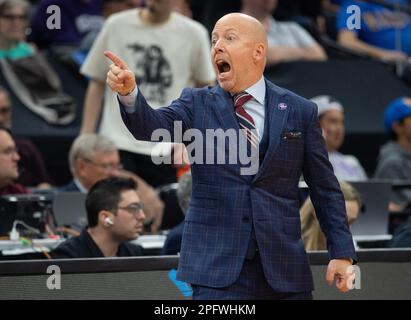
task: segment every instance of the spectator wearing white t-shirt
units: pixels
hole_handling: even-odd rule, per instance
[[[171,145],[165,143],[158,147],[158,143],[135,140],[122,122],[115,94],[104,85],[110,61],[104,57],[103,51],[109,50],[122,57],[136,76],[139,88],[150,105],[156,108],[170,104],[173,100],[178,98],[182,90],[186,87],[199,87],[213,83],[216,78],[211,64],[209,35],[206,29],[199,23],[173,11],[173,0],[160,1],[148,0],[145,8],[128,10],[112,15],[107,19],[80,71],[91,79],[86,93],[81,133],[90,133],[96,130],[98,118],[102,115],[99,133],[113,140],[120,151],[122,165],[128,170],[137,174],[150,184],[156,186],[176,181],[176,173],[174,167],[168,164],[155,165],[152,160],[152,156],[165,156],[171,153]]]

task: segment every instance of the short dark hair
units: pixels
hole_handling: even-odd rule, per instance
[[[128,178],[110,177],[112,178],[103,179],[95,183],[89,191],[86,200],[86,207],[88,222],[89,227],[95,227],[98,222],[98,215],[100,211],[105,210],[112,212],[116,212],[119,201],[120,203],[121,193],[130,190],[137,190],[137,184],[132,178]]]

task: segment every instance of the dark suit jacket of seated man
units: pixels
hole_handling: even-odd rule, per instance
[[[109,52],[104,52],[113,62],[108,73],[107,82],[111,89],[119,94],[121,117],[129,130],[138,140],[150,140],[152,131],[162,127],[173,135],[174,121],[181,121],[183,133],[192,128],[199,129],[205,138],[206,129],[239,129],[239,120],[234,109],[232,95],[245,91],[254,97],[244,108],[255,120],[256,128],[260,127],[259,147],[260,165],[256,175],[241,175],[241,164],[192,164],[193,189],[191,201],[185,221],[177,278],[192,284],[195,299],[310,298],[313,284],[309,263],[301,238],[298,193],[299,177],[304,174],[322,229],[326,235],[330,259],[326,280],[330,283],[337,277],[337,287],[342,291],[347,291],[347,285],[343,283],[349,277],[346,269],[356,260],[355,251],[345,212],[344,200],[336,178],[329,162],[317,116],[317,108],[315,104],[273,84],[263,78],[265,63],[266,36],[262,25],[254,19],[245,15],[236,13],[224,16],[217,22],[212,35],[212,61],[217,74],[219,85],[200,89],[185,89],[179,98],[169,106],[155,110],[147,104],[142,93],[137,88],[134,75],[120,58]],[[226,160],[230,148],[225,148]],[[297,293],[310,293],[303,296]]]

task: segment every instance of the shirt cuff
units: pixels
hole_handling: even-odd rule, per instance
[[[117,93],[119,101],[127,108],[124,108],[127,113],[132,113],[136,110],[136,106],[135,106],[137,98],[138,92],[138,88],[136,85],[135,87],[132,92],[131,92],[127,95],[122,95],[118,94]]]

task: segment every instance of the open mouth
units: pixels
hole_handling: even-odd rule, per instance
[[[218,60],[217,59],[216,64],[218,71],[219,74],[226,73],[230,71],[231,69],[231,65],[227,62],[224,60]]]

